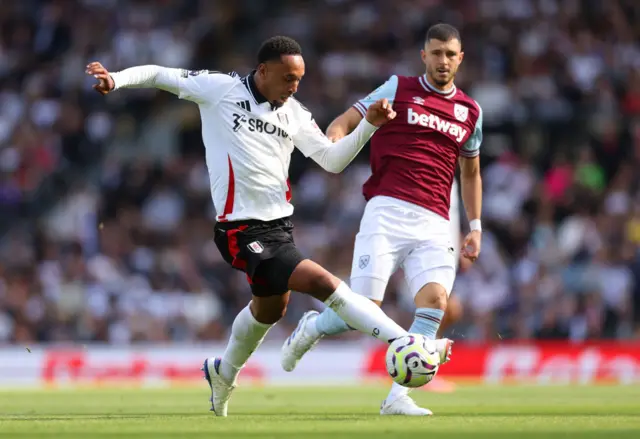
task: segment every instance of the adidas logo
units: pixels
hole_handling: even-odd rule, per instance
[[[245,101],[236,102],[236,104],[244,110],[251,112],[251,108],[249,100],[243,100]]]

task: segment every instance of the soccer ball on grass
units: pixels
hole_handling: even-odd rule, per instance
[[[433,379],[437,372],[440,364],[440,356],[436,349],[435,342],[426,338],[419,334],[409,334],[393,341],[388,347],[385,358],[387,371],[393,380],[397,383],[405,387],[414,388],[420,387],[428,383]]]

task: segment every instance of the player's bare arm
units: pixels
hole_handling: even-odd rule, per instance
[[[481,231],[480,222],[482,206],[482,182],[480,168],[480,161],[479,156],[470,158],[464,157],[460,157],[459,161],[461,173],[461,189],[462,199],[467,216],[470,222],[471,230],[464,240],[461,251],[463,256],[473,262],[478,258],[481,248]]]
[[[327,136],[331,141],[336,142],[350,133],[354,130],[363,118],[361,114],[351,106],[350,108],[331,122],[327,129]]]

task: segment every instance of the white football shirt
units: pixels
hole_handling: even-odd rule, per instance
[[[200,109],[203,142],[206,149],[206,161],[210,179],[212,196],[219,222],[253,219],[268,221],[289,216],[293,213],[288,175],[291,154],[295,145],[306,157],[310,157],[330,172],[340,172],[357,154],[377,128],[364,120],[356,132],[333,144],[321,131],[308,110],[294,98],[290,98],[279,108],[274,107],[257,89],[252,73],[243,77],[233,72],[228,74],[209,70],[192,71],[154,66],[140,66],[111,74],[117,88],[152,86],[169,91],[184,99],[197,103]]]

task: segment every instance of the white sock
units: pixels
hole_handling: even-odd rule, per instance
[[[324,335],[322,332],[317,329],[317,322],[319,317],[320,316],[317,315],[309,317],[307,325],[305,327],[305,333],[312,338],[318,338]]]
[[[220,374],[227,382],[231,383],[235,382],[237,376],[240,371],[254,351],[259,347],[269,330],[274,325],[260,323],[254,317],[251,312],[249,304],[237,315],[232,325],[232,329],[226,350],[223,354],[220,366]]]
[[[392,320],[373,302],[367,298],[355,293],[342,281],[337,289],[324,303],[336,313],[350,326],[362,332],[376,337],[389,343],[396,338],[406,335],[408,332],[401,327]]]
[[[337,335],[349,331],[350,329],[348,325],[331,309],[327,307],[319,315],[314,321],[314,326],[318,333],[324,335]]]
[[[387,397],[387,403],[390,403],[398,398],[402,396],[408,395],[411,390],[411,389],[400,385],[394,382],[393,382],[389,393]]]

